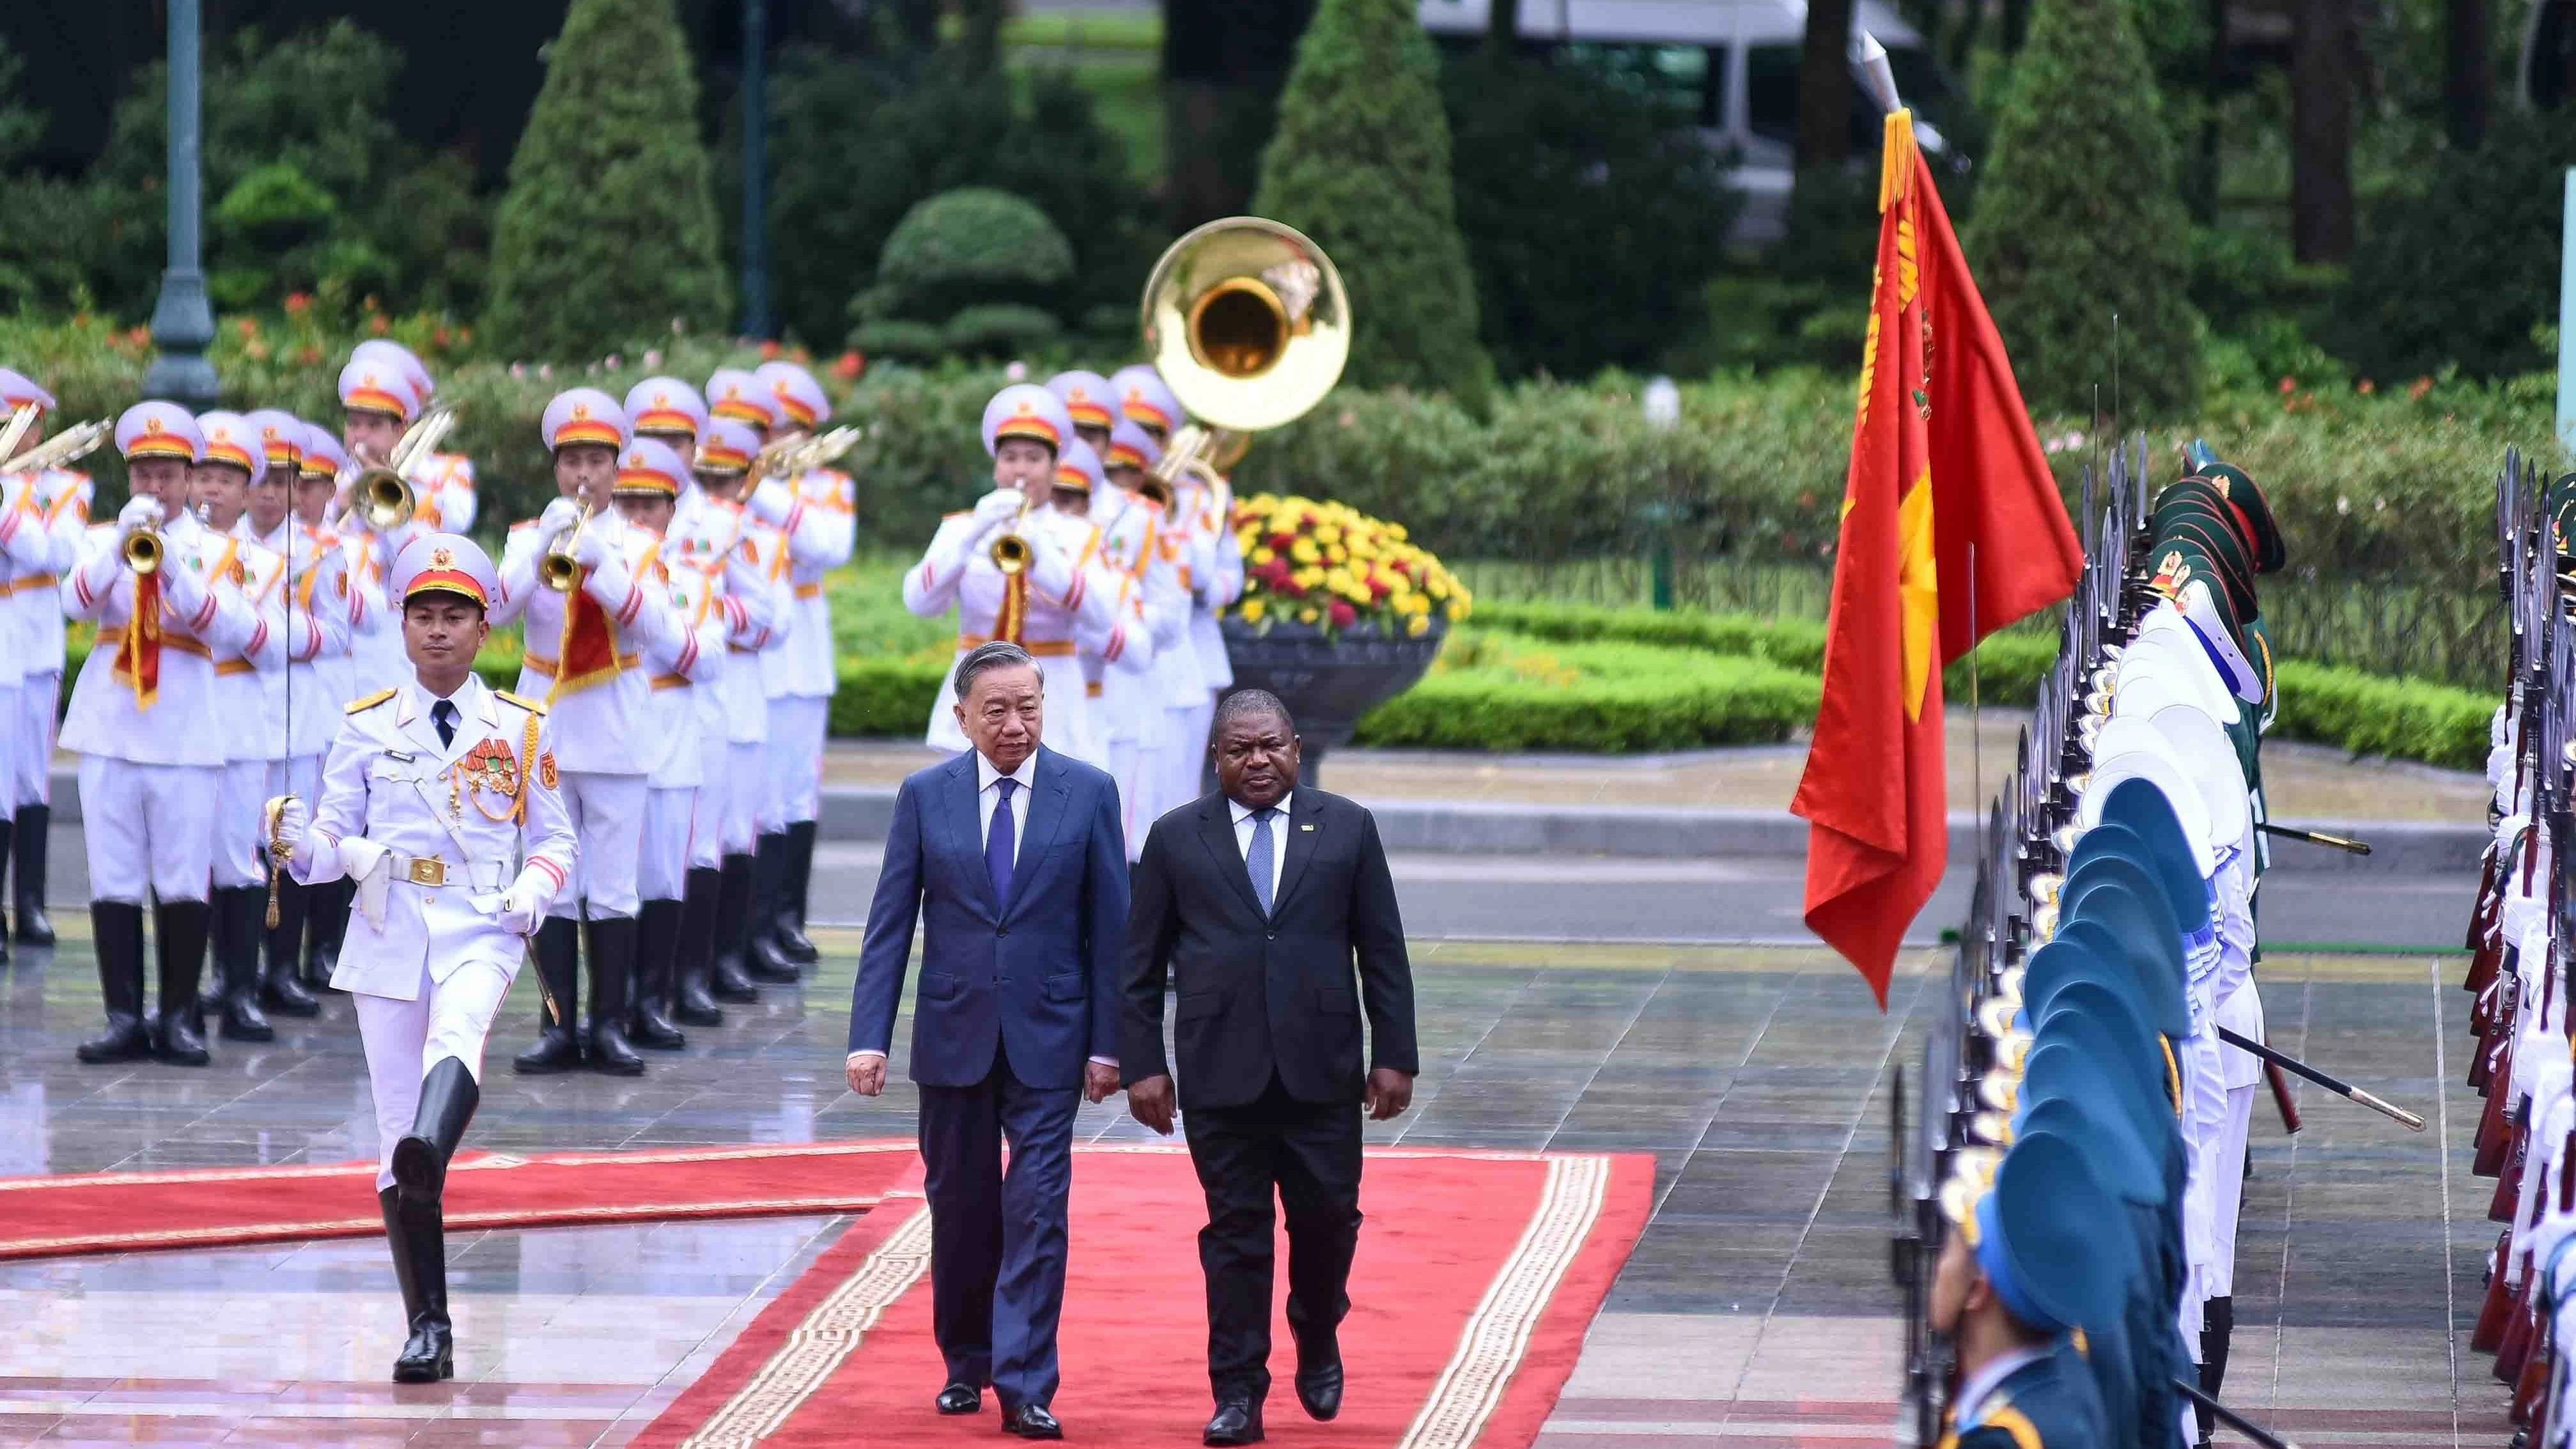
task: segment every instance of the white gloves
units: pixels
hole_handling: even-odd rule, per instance
[[[159,501],[147,496],[135,496],[118,512],[117,521],[120,543],[142,529],[158,527],[165,517],[165,512]]]
[[[598,528],[582,529],[569,548],[573,559],[583,567],[597,569],[612,554],[613,546],[605,530]]]
[[[501,895],[498,902],[497,923],[502,930],[521,937],[533,935],[544,919],[544,913],[554,894],[553,879],[531,861]]]
[[[560,497],[548,504],[540,516],[538,532],[542,541],[549,543],[579,525],[584,514],[584,506],[579,500],[569,497]]]
[[[792,485],[779,478],[763,478],[746,499],[746,507],[756,517],[774,526],[783,526],[797,499]]]
[[[308,808],[300,799],[289,797],[282,808],[275,825],[274,837],[276,842],[285,845],[295,856],[302,857],[310,825],[310,814]]]
[[[977,537],[991,533],[998,527],[1005,525],[1018,516],[1027,501],[1027,496],[1019,490],[1010,488],[998,488],[977,501],[973,511]]]

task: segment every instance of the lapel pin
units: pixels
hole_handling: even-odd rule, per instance
[[[1314,831],[1316,827],[1312,823],[1300,824],[1300,830],[1306,832],[1310,832]]]

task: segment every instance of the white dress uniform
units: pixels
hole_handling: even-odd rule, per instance
[[[1233,534],[1231,490],[1185,481],[1178,486],[1166,531],[1172,557],[1193,604],[1188,637],[1198,665],[1196,689],[1179,689],[1165,724],[1170,742],[1162,797],[1173,804],[1198,798],[1215,701],[1234,684],[1217,615],[1240,597],[1244,582],[1242,554]],[[1188,420],[1179,402],[1152,366],[1140,364],[1121,369],[1111,379],[1124,418],[1158,438],[1167,438]],[[1182,685],[1177,672],[1169,682]]]
[[[86,473],[62,467],[16,479],[14,499],[0,499],[0,553],[5,553],[6,585],[0,600],[0,631],[9,634],[19,682],[9,700],[15,713],[0,725],[0,769],[4,769],[11,840],[0,845],[15,856],[14,900],[18,940],[32,944],[51,944],[55,936],[44,908],[49,842],[51,772],[65,658],[64,621],[58,594],[59,577],[75,562],[95,487]],[[11,409],[32,404],[50,416],[56,405],[52,395],[24,375],[0,368],[0,405]]]
[[[820,776],[831,699],[837,689],[837,662],[825,576],[849,561],[855,546],[855,482],[848,474],[828,467],[808,470],[792,481],[762,479],[745,503],[750,512],[786,535],[795,609],[794,624],[780,646],[760,656],[772,718],[768,751],[773,770],[773,813],[783,829],[815,821],[819,815]],[[764,362],[754,375],[769,386],[786,426],[810,433],[829,415],[829,400],[810,373],[790,362]]]
[[[326,762],[324,792],[308,826],[297,803],[282,809],[278,835],[296,877],[311,885],[349,878],[359,884],[333,985],[353,993],[380,1137],[379,1201],[411,1331],[393,1370],[396,1381],[436,1382],[453,1374],[453,1326],[447,1305],[443,1212],[444,1176],[478,1104],[484,1043],[547,904],[565,889],[578,865],[573,828],[558,791],[552,737],[542,704],[489,689],[468,669],[450,694],[437,698],[419,680],[349,705]],[[458,535],[427,535],[395,560],[396,598],[446,594],[488,607],[499,591],[495,570],[480,548]]]
[[[1092,500],[1087,518],[1100,533],[1099,552],[1103,576],[1116,589],[1116,621],[1105,636],[1084,637],[1080,653],[1094,729],[1101,735],[1118,789],[1130,861],[1140,857],[1143,832],[1154,820],[1152,773],[1164,734],[1162,701],[1156,690],[1155,666],[1162,636],[1178,640],[1179,627],[1186,623],[1186,604],[1170,574],[1152,568],[1158,510],[1110,485],[1087,444],[1076,438],[1059,464],[1059,488],[1081,479]],[[1157,579],[1171,582],[1168,592],[1155,593]]]

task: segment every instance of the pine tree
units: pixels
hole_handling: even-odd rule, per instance
[[[675,319],[692,330],[720,329],[731,317],[730,289],[720,255],[709,158],[697,131],[697,82],[671,0],[575,0],[549,51],[548,73],[511,164],[509,185],[496,217],[485,332],[491,344],[519,356],[565,360],[585,358],[667,332]]]
[[[2120,408],[2133,419],[2171,414],[2198,401],[2198,316],[2188,300],[2190,230],[2178,189],[2170,132],[2158,113],[2159,95],[2126,0],[2052,0],[2039,8],[2013,70],[1995,130],[1992,155],[1962,239],[2029,404],[2038,412],[2087,413],[2100,384],[2104,406],[2111,405],[2113,315],[2118,316]]]
[[[1355,333],[1347,380],[1367,387],[1401,385],[1451,394],[1475,411],[1483,408],[1492,369],[1479,341],[1474,280],[1456,218],[1451,175],[1451,138],[1439,90],[1439,57],[1418,22],[1412,0],[1322,0],[1300,46],[1280,103],[1276,130],[1263,156],[1253,210],[1312,236],[1336,263],[1350,295]]]

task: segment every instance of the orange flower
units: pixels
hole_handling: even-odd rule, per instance
[[[861,353],[854,349],[845,351],[835,362],[832,371],[835,377],[844,382],[854,381],[860,377],[866,367],[866,361]]]
[[[284,310],[291,317],[302,317],[308,313],[313,303],[313,297],[308,293],[297,291],[289,294],[284,301]]]
[[[240,334],[246,341],[257,337],[259,332],[258,324],[255,318],[249,317],[244,317],[238,320],[237,326]]]
[[[760,344],[759,354],[763,361],[775,360],[782,355],[782,348],[775,340],[765,340]]]
[[[390,321],[383,313],[377,313],[370,316],[368,323],[369,330],[373,336],[386,336],[390,330]]]

